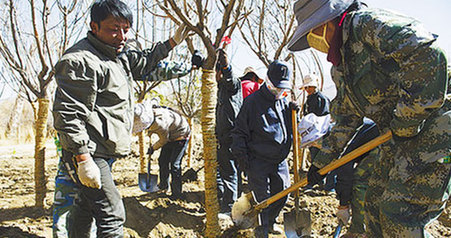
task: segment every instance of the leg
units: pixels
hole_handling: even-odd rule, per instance
[[[290,181],[288,163],[286,159],[276,166],[274,171],[270,176],[270,197],[282,191],[290,186]],[[287,200],[288,200],[288,196],[285,196],[269,206],[268,218],[269,222],[269,228],[274,224],[277,217],[285,205]]]
[[[172,147],[171,164],[170,173],[171,171],[171,187],[172,195],[176,197],[177,197],[181,196],[182,192],[181,170],[181,165],[182,159],[184,155],[188,144],[188,140],[178,140],[180,141],[171,142],[173,143]]]
[[[95,217],[97,229],[97,237],[123,237],[123,225],[125,222],[125,211],[120,194],[115,186],[107,160],[100,158],[93,158],[99,168],[101,173],[101,179],[102,189],[97,189],[89,188],[85,186],[80,186],[79,197],[75,202],[74,208],[71,214],[73,225],[70,231],[70,237],[89,237],[90,225],[92,221]]]
[[[68,225],[70,224],[68,221],[68,215],[73,205],[77,190],[75,182],[71,178],[61,158],[59,159],[57,175],[55,179],[55,190],[54,194],[53,215],[53,237],[68,237]]]
[[[238,173],[234,158],[230,150],[230,143],[222,141],[220,141],[220,146],[217,153],[218,166],[220,175],[223,185],[223,190],[224,188],[221,207],[221,212],[230,212],[233,204],[238,197]]]
[[[247,171],[248,179],[248,184],[251,190],[254,194],[256,198],[257,202],[261,202],[270,196],[269,189],[269,175],[271,170],[274,170],[275,165],[267,162],[263,160],[255,159],[250,159],[250,167]],[[265,208],[258,216],[259,220],[259,226],[255,230],[256,237],[268,237],[269,228],[268,225],[269,222],[268,215],[269,208]]]
[[[159,183],[158,187],[163,190],[168,189],[169,185],[169,166],[172,152],[172,148],[170,147],[170,143],[168,143],[161,147],[160,155],[158,159],[159,167]]]

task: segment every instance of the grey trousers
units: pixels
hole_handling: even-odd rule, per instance
[[[69,237],[74,237],[78,238],[83,237],[90,237],[91,227],[94,218],[97,229],[97,237],[123,237],[123,226],[125,222],[125,211],[121,196],[114,183],[111,172],[110,166],[106,159],[102,158],[94,158],[94,162],[98,165],[101,175],[101,189],[90,188],[82,185],[77,181],[79,186],[78,195],[70,215]]]

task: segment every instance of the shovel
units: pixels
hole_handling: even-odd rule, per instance
[[[294,184],[288,188],[257,204],[255,197],[252,193],[245,194],[232,206],[232,219],[235,225],[244,229],[248,229],[257,225],[257,215],[264,209],[276,201],[286,196],[290,193],[308,184],[307,178],[305,178]],[[329,164],[318,171],[320,175],[325,175],[329,172],[332,171],[371,150],[383,143],[391,139],[392,135],[391,131],[388,132],[374,139],[359,147],[353,151],[334,161]],[[242,209],[247,208],[249,209]]]
[[[287,213],[284,213],[284,227],[285,235],[289,238],[295,238],[300,237],[304,235],[310,235],[311,231],[311,215],[309,209],[304,209],[300,210],[299,203],[299,190],[295,189],[294,196],[295,208],[291,211]],[[299,158],[299,147],[298,128],[297,123],[296,110],[292,110],[292,115],[293,141],[293,159],[294,181],[295,184],[299,182],[299,168],[298,164]],[[302,168],[302,161],[300,166]]]
[[[147,173],[145,173],[142,171],[139,173],[138,178],[138,184],[141,191],[151,193],[151,192],[155,192],[159,190],[157,185],[157,181],[158,177],[159,176],[151,174],[151,156],[149,155],[147,166]]]

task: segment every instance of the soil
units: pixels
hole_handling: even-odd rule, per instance
[[[137,155],[133,154],[129,158],[118,159],[113,166],[113,175],[118,188],[122,195],[127,214],[127,220],[125,226],[125,237],[203,237],[206,221],[204,201],[204,177],[203,162],[201,158],[200,135],[196,134],[193,141],[193,156],[189,167],[185,156],[183,164],[183,173],[192,169],[197,170],[197,181],[186,181],[183,185],[183,190],[186,195],[184,199],[172,199],[166,193],[157,193],[151,194],[142,192],[137,185],[139,163]],[[0,237],[52,237],[52,231],[52,205],[54,186],[54,181],[58,160],[53,142],[49,141],[46,154],[46,174],[48,178],[48,191],[45,209],[34,208],[34,161],[33,157],[34,149],[32,144],[0,146]],[[338,223],[335,214],[338,202],[333,194],[318,191],[308,195],[300,194],[301,207],[310,211],[312,216],[312,229],[313,237],[331,237]],[[451,237],[451,206],[448,206],[445,212],[435,221],[428,225],[427,230],[436,237]],[[230,219],[219,219],[223,237],[252,237],[251,230],[238,230]],[[283,213],[293,209],[295,204],[291,198],[277,220],[277,226],[283,229]],[[157,155],[153,157],[152,170],[155,175],[158,170]],[[270,237],[286,237],[282,235],[270,235]],[[133,143],[134,151],[137,151],[137,144]]]

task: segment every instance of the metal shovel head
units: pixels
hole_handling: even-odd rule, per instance
[[[159,190],[158,187],[157,182],[158,176],[156,175],[152,175],[150,172],[150,163],[151,159],[149,157],[148,164],[148,169],[147,173],[139,173],[138,178],[138,184],[141,191],[146,192],[155,192]]]
[[[138,184],[141,191],[145,192],[149,192],[149,193],[159,191],[157,183],[158,176],[146,173],[139,173],[138,180]]]
[[[253,194],[253,192],[249,192],[251,193],[244,194],[236,201],[233,204],[231,213],[232,219],[235,225],[243,229],[247,229],[258,226],[258,213],[253,214],[255,213],[250,212],[255,205],[257,203]]]
[[[294,209],[288,213],[284,213],[283,219],[284,223],[284,228],[285,234],[287,238],[295,238],[309,236],[311,235],[311,227],[312,223],[311,214],[309,210],[305,208],[298,210]]]

